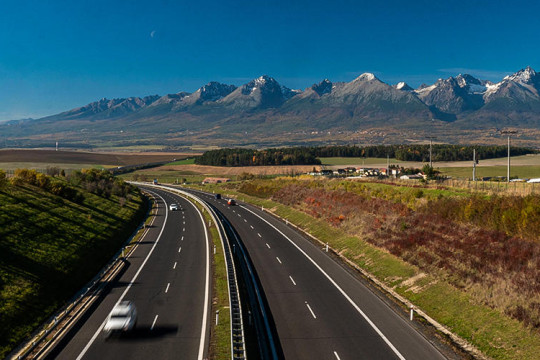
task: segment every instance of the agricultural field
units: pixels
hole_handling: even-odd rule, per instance
[[[7,170],[11,170],[19,168],[26,168],[43,169],[49,166],[55,166],[64,169],[99,168],[105,168],[159,162],[180,160],[194,155],[195,154],[177,153],[164,153],[154,152],[126,153],[114,152],[109,153],[101,152],[68,151],[40,150],[34,149],[30,150],[13,149],[9,150],[0,150],[0,168]]]

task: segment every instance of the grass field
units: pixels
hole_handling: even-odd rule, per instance
[[[170,163],[166,164],[167,166],[170,165],[190,165],[195,164],[195,158],[187,158],[187,159],[175,161]]]
[[[511,166],[511,172],[510,174],[511,178],[515,176],[519,178],[527,179],[540,177],[540,166],[536,166],[532,165],[528,166],[517,165],[515,166]],[[476,178],[502,176],[506,177],[507,173],[507,166],[482,166],[476,168]],[[439,170],[443,175],[447,175],[456,178],[472,178],[472,167],[437,167],[436,170]]]

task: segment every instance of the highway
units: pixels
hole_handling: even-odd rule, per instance
[[[265,293],[276,328],[283,354],[286,359],[332,359],[337,360],[360,359],[424,359],[435,360],[459,357],[447,354],[443,355],[439,349],[440,343],[436,346],[413,327],[403,314],[399,315],[381,296],[376,294],[362,281],[323,252],[320,247],[307,240],[295,230],[281,221],[251,205],[228,206],[225,199],[215,200],[213,195],[190,190],[218,208],[236,230],[247,249]]]
[[[166,359],[178,356],[188,359],[205,359],[207,355],[209,332],[211,288],[209,239],[202,216],[193,204],[177,195],[157,189],[146,189],[157,198],[158,212],[154,222],[133,253],[127,258],[125,268],[108,287],[106,292],[65,337],[47,358],[54,359]],[[107,339],[102,330],[105,320],[115,304],[121,300],[130,300],[137,306],[138,320],[135,330],[118,336],[113,336]],[[168,206],[172,202],[180,205],[180,211],[169,211]]]

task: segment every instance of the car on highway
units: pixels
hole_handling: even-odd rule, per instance
[[[214,196],[215,199],[217,200],[221,199],[221,194],[220,193],[216,193]]]
[[[179,206],[178,205],[173,203],[174,204],[170,204],[169,206],[169,210],[171,211],[175,211],[179,210]]]
[[[229,199],[227,202],[227,203],[229,206],[233,206],[236,205],[236,201],[233,199]]]
[[[113,333],[120,332],[124,332],[132,330],[135,326],[137,321],[137,313],[135,305],[130,301],[123,301],[115,305],[113,309],[109,315],[104,326],[103,331],[109,335]]]

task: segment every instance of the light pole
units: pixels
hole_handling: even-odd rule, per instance
[[[510,135],[517,134],[517,131],[513,130],[512,131],[508,130],[504,130],[499,132],[502,133],[500,134],[507,135],[508,141],[508,151],[507,170],[507,182],[510,182]]]
[[[433,168],[432,163],[432,140],[437,138],[435,137],[432,136],[428,137],[430,140],[429,157],[429,164],[431,168]]]

